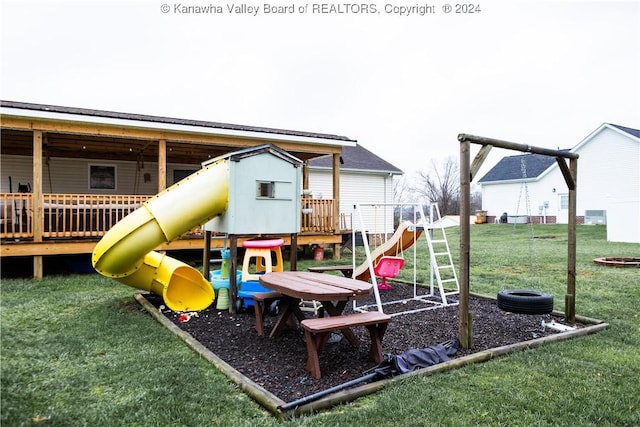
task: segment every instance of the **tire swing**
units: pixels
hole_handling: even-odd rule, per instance
[[[553,312],[554,300],[552,295],[535,289],[504,289],[504,282],[503,289],[498,292],[497,297],[497,304],[500,309],[504,311],[521,314],[547,314]],[[534,237],[533,232],[533,225],[530,220],[531,215],[528,189],[525,156],[527,155],[521,155],[521,168],[523,180],[520,191],[516,213],[517,213],[520,206],[520,201],[524,189],[526,204],[527,220],[530,225],[529,254],[530,258],[530,282],[533,283],[534,275],[534,271],[539,274],[540,268],[534,268],[532,257],[537,259],[533,246]],[[512,237],[515,232],[518,221],[515,219]]]
[[[515,290],[502,290],[498,292],[497,299],[498,307],[504,311],[522,314],[547,314],[552,312],[554,301],[552,295],[540,291],[529,289],[517,289]]]

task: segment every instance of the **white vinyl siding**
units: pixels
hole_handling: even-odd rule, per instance
[[[612,129],[605,128],[590,141],[576,151],[580,156],[578,163],[578,214],[582,215],[585,210],[606,210],[608,202],[613,201],[627,200],[634,197],[637,202],[640,194],[640,142],[631,140],[628,136],[622,134]]]
[[[558,194],[567,192],[567,188],[559,171],[548,171],[548,176],[542,178],[539,182],[529,180],[525,188],[521,181],[508,182],[482,185],[482,209],[487,211],[489,216],[499,217],[505,212],[509,215],[555,216],[559,216],[560,208]],[[529,204],[529,213],[526,209]]]
[[[366,204],[375,203],[393,203],[393,180],[388,174],[356,173],[341,170],[340,177],[340,212],[348,217],[353,215],[353,228],[361,229],[360,221],[354,211],[354,205],[360,203]],[[393,232],[393,208],[363,206],[361,211],[364,227],[367,231],[374,233]],[[331,199],[333,194],[332,177],[331,171],[311,169],[309,176],[309,185],[312,192],[312,197],[318,198]]]
[[[49,163],[43,162],[43,193],[83,194],[126,194],[153,195],[158,192],[157,163],[144,162],[144,167],[137,172],[137,162],[131,162],[85,159],[59,158],[50,158]],[[0,165],[2,176],[0,192],[17,192],[18,183],[24,184],[29,183],[33,187],[32,159],[28,156],[22,156],[6,155],[1,158]],[[89,164],[98,165],[115,165],[117,173],[117,186],[115,190],[97,189],[89,189]],[[201,165],[191,165],[169,164],[167,168],[167,185],[173,185],[173,170],[199,170]],[[144,176],[148,172],[150,181],[145,182]],[[12,188],[9,187],[9,175],[12,180]]]

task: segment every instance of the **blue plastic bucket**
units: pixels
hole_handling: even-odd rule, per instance
[[[246,281],[242,283],[238,290],[237,295],[238,300],[242,302],[242,307],[246,308],[250,307],[254,305],[253,294],[257,292],[270,292],[271,290],[262,286],[259,281],[255,281]]]

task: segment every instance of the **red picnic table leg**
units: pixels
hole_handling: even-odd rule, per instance
[[[287,323],[290,323],[291,317],[293,315],[297,318],[299,322],[300,322],[306,318],[304,314],[300,309],[299,305],[300,303],[300,299],[291,297],[284,295],[282,299],[284,305],[284,309],[281,315],[278,319],[276,323],[269,336],[272,337],[277,337],[282,331],[282,330]]]

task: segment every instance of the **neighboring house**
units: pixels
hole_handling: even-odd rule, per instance
[[[593,224],[607,224],[609,241],[640,242],[640,130],[604,123],[569,151],[578,153],[577,206],[578,223]],[[512,219],[516,216],[530,216],[529,220],[539,223],[568,223],[568,191],[559,167],[554,158],[536,154],[525,154],[503,158],[486,174],[479,180],[482,190],[482,204],[490,222],[506,212]],[[531,208],[527,213],[527,202]]]
[[[391,205],[394,201],[393,186],[394,177],[402,175],[403,171],[356,143],[355,146],[343,147],[340,169],[340,213],[343,220],[342,228],[349,229],[363,229],[375,233],[393,232],[393,206],[370,206],[374,203]],[[316,199],[331,198],[333,190],[332,169],[332,156],[323,156],[309,161],[309,190],[311,190],[311,197]],[[359,216],[354,210],[355,204],[361,204]]]

